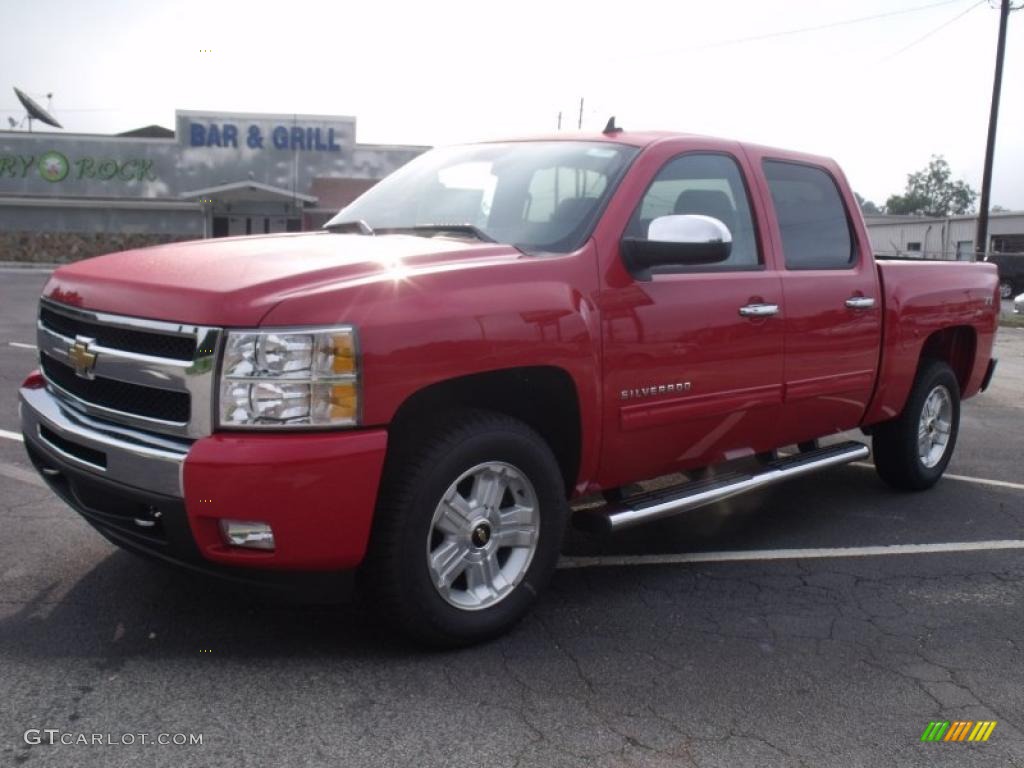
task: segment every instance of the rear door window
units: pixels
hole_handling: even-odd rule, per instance
[[[764,170],[779,224],[786,269],[846,269],[852,265],[855,254],[849,219],[838,188],[832,176],[822,169],[807,165],[778,161],[764,161]]]

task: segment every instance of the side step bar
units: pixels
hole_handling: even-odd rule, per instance
[[[601,507],[578,511],[574,516],[574,524],[584,530],[611,533],[715,503],[744,493],[827,468],[864,459],[869,456],[869,447],[854,440],[835,445],[803,452],[767,463],[762,471],[755,473],[734,473],[635,496]]]

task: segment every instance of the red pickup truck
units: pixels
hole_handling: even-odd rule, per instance
[[[573,497],[604,493],[604,503],[576,513],[577,523],[608,532],[654,520],[798,475],[868,457],[869,447],[855,440],[821,447],[817,439],[857,427],[873,437],[874,461],[881,478],[898,489],[927,489],[943,474],[956,442],[961,400],[983,390],[991,377],[999,300],[995,266],[984,264],[875,261],[855,198],[836,163],[820,157],[695,136],[608,130],[604,134],[479,144],[429,151],[368,191],[317,232],[189,242],[107,255],[59,268],[46,285],[37,318],[40,365],[19,390],[25,445],[38,470],[55,491],[112,542],[160,558],[243,579],[278,574],[349,573],[383,615],[420,640],[450,646],[501,633],[525,613],[555,568]],[[692,482],[653,492],[634,492],[637,482],[674,472],[691,473]]]

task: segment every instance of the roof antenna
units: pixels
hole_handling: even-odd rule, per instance
[[[608,121],[602,133],[605,134],[613,134],[618,133],[623,131],[623,129],[615,125],[615,116],[611,116]]]

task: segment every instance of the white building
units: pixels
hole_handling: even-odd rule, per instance
[[[956,260],[970,260],[975,252],[975,239],[977,227],[977,215],[968,215],[937,218],[917,216],[891,215],[866,215],[865,220],[874,252],[881,255]],[[989,215],[989,253],[1024,253],[1024,212],[997,212]]]

